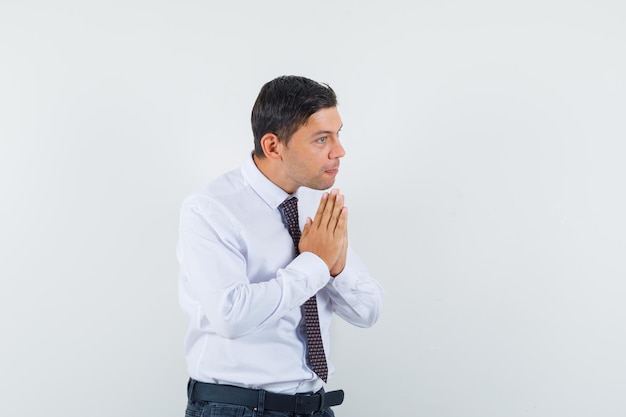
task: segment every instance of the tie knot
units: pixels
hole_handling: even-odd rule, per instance
[[[298,205],[297,207],[298,199],[295,197],[291,197],[282,202],[280,206],[281,206],[286,220],[289,225],[295,220],[297,224],[298,218]]]
[[[297,211],[297,204],[298,200],[297,197],[290,197],[286,199],[279,205],[283,207],[283,209],[291,208],[295,208]]]

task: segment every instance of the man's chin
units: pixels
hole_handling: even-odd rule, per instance
[[[334,180],[332,181],[327,181],[322,183],[318,182],[311,184],[307,185],[307,187],[313,189],[322,191],[330,189],[334,184],[335,182]]]

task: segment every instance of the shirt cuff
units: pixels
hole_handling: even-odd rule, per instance
[[[324,287],[329,281],[331,277],[326,263],[318,256],[311,252],[302,252],[289,264],[289,267],[302,272],[307,278],[307,285],[310,290],[315,293]]]

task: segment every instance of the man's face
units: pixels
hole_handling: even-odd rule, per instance
[[[321,190],[331,188],[339,171],[340,160],[346,153],[339,140],[339,132],[342,126],[342,122],[336,107],[322,109],[312,115],[305,124],[300,127],[293,135],[287,146],[283,146],[282,156],[284,165],[283,170],[288,186],[293,192],[300,186]]]

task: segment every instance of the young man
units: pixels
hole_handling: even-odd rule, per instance
[[[177,251],[180,266],[179,295],[182,308],[189,320],[185,349],[189,375],[187,416],[334,416],[330,407],[342,403],[344,391],[324,392],[323,385],[333,376],[334,368],[328,360],[331,318],[334,313],[355,326],[369,327],[377,321],[382,305],[383,290],[349,246],[347,229],[348,213],[342,193],[332,188],[345,152],[338,138],[342,125],[334,91],[328,86],[300,76],[282,76],[264,84],[253,107],[251,120],[254,137],[254,152],[246,158],[241,167],[225,174],[185,200],[181,208],[180,233]]]

